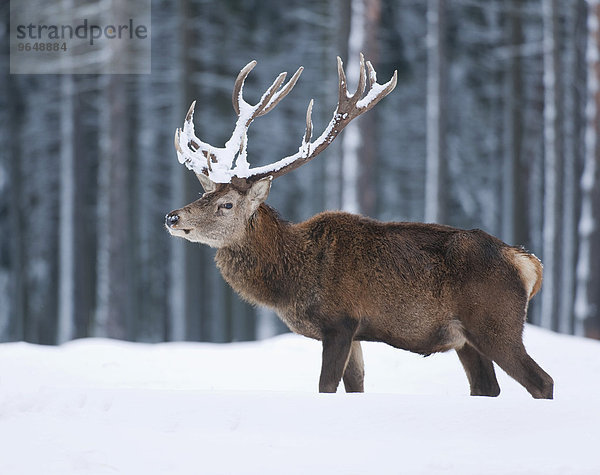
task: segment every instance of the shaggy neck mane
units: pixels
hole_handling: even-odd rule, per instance
[[[282,219],[276,210],[265,204],[261,204],[249,221],[246,230],[245,239],[237,245],[249,252],[258,252],[261,258],[274,263],[289,259],[291,257],[286,254],[292,251],[296,242],[295,236],[292,231],[290,223]]]
[[[289,223],[281,219],[276,211],[262,203],[248,223],[244,238],[234,244],[218,249],[215,258],[217,265],[226,281],[248,301],[269,306],[275,306],[275,302],[287,301],[296,291],[294,283],[298,278],[290,269],[302,268],[301,254],[298,237]]]
[[[273,232],[282,231],[288,231],[289,223],[283,219],[275,209],[265,204],[261,204],[259,207],[249,220],[247,228],[247,234],[249,239],[260,239],[261,235],[264,236],[271,233],[265,233],[265,229]]]

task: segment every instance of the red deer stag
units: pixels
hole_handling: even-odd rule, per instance
[[[326,130],[312,142],[311,99],[306,116],[306,132],[297,153],[266,166],[250,168],[247,159],[247,129],[254,119],[268,113],[290,92],[302,71],[301,67],[284,86],[285,73],[280,74],[255,106],[244,101],[242,92],[244,81],[257,62],[248,63],[240,72],[233,88],[233,105],[238,117],[233,134],[223,148],[212,146],[195,137],[193,122],[194,103],[189,109],[182,129],[175,131],[175,145],[179,161],[195,172],[206,193],[200,199],[166,215],[166,227],[170,234],[217,248],[215,261],[226,281],[247,301],[273,308],[292,331],[322,341],[322,365],[319,383],[319,392],[335,392],[342,378],[347,392],[363,392],[364,371],[360,341],[378,341],[423,355],[455,349],[468,377],[472,395],[496,396],[501,392],[494,372],[494,361],[536,398],[553,398],[553,379],[527,354],[521,338],[529,300],[541,287],[542,265],[536,257],[517,247],[513,247],[480,230],[463,230],[436,224],[395,222],[387,223],[344,212],[323,212],[297,225],[285,221],[265,203],[273,179],[301,166],[322,152],[350,121],[372,108],[396,87],[396,73],[386,84],[378,84],[373,66],[360,56],[359,86],[354,94],[349,94],[341,61],[338,57],[339,90],[338,105]]]

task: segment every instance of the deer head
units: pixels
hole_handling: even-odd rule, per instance
[[[337,58],[339,82],[338,102],[332,118],[325,130],[316,140],[312,141],[312,114],[313,100],[309,102],[306,115],[306,128],[298,152],[268,165],[251,168],[247,160],[247,131],[252,121],[273,109],[294,87],[303,69],[299,68],[284,86],[286,72],[280,74],[255,105],[248,104],[243,98],[243,88],[246,77],[256,65],[256,61],[249,62],[240,72],[235,82],[232,99],[234,109],[238,117],[233,133],[223,147],[214,147],[198,139],[194,132],[193,117],[195,102],[191,106],[186,116],[183,129],[176,129],[174,142],[179,162],[195,173],[206,193],[198,200],[167,215],[165,225],[171,234],[215,247],[220,247],[234,242],[243,235],[247,223],[258,207],[268,196],[272,179],[281,176],[313,159],[326,148],[349,122],[370,109],[395,88],[397,80],[397,72],[386,84],[378,84],[376,74],[370,62],[365,62],[361,53],[359,80],[356,93],[348,94],[346,78],[341,59]],[[367,80],[370,86],[365,94]]]

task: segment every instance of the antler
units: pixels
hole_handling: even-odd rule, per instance
[[[369,61],[366,62],[367,74],[363,55],[360,54],[360,70],[358,87],[354,94],[349,94],[342,62],[338,56],[339,95],[337,107],[325,131],[312,143],[312,113],[313,99],[309,103],[306,116],[306,130],[300,147],[297,153],[265,166],[249,168],[246,149],[247,141],[247,129],[254,119],[269,112],[292,90],[303,68],[299,68],[287,84],[279,89],[287,74],[282,72],[263,95],[258,103],[252,106],[244,101],[242,95],[244,81],[256,64],[253,60],[241,70],[234,85],[233,96],[233,105],[238,117],[234,131],[224,148],[215,148],[201,141],[194,135],[193,116],[195,101],[191,106],[186,117],[183,130],[177,129],[175,135],[175,145],[179,161],[197,174],[202,173],[217,183],[233,183],[240,187],[246,187],[266,176],[279,177],[310,161],[327,147],[350,121],[372,108],[395,88],[397,81],[397,71],[386,84],[378,84],[375,70]],[[369,81],[369,89],[364,96],[367,77]]]
[[[296,83],[304,68],[300,67],[288,82],[279,90],[286,77],[287,73],[281,73],[263,95],[256,105],[250,105],[243,98],[243,85],[250,72],[256,65],[257,61],[251,61],[239,73],[233,89],[232,103],[238,117],[234,130],[231,137],[222,148],[212,146],[202,141],[196,137],[194,132],[193,117],[195,106],[195,100],[191,105],[186,115],[183,129],[177,129],[175,133],[174,144],[177,151],[179,161],[197,174],[203,173],[216,183],[229,183],[233,177],[248,177],[247,146],[247,130],[254,119],[267,113],[271,110],[289,93]]]

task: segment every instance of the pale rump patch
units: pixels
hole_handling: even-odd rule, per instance
[[[529,299],[531,299],[540,289],[542,282],[542,263],[536,256],[516,248],[505,248],[504,251],[505,255],[515,266],[518,270]]]

